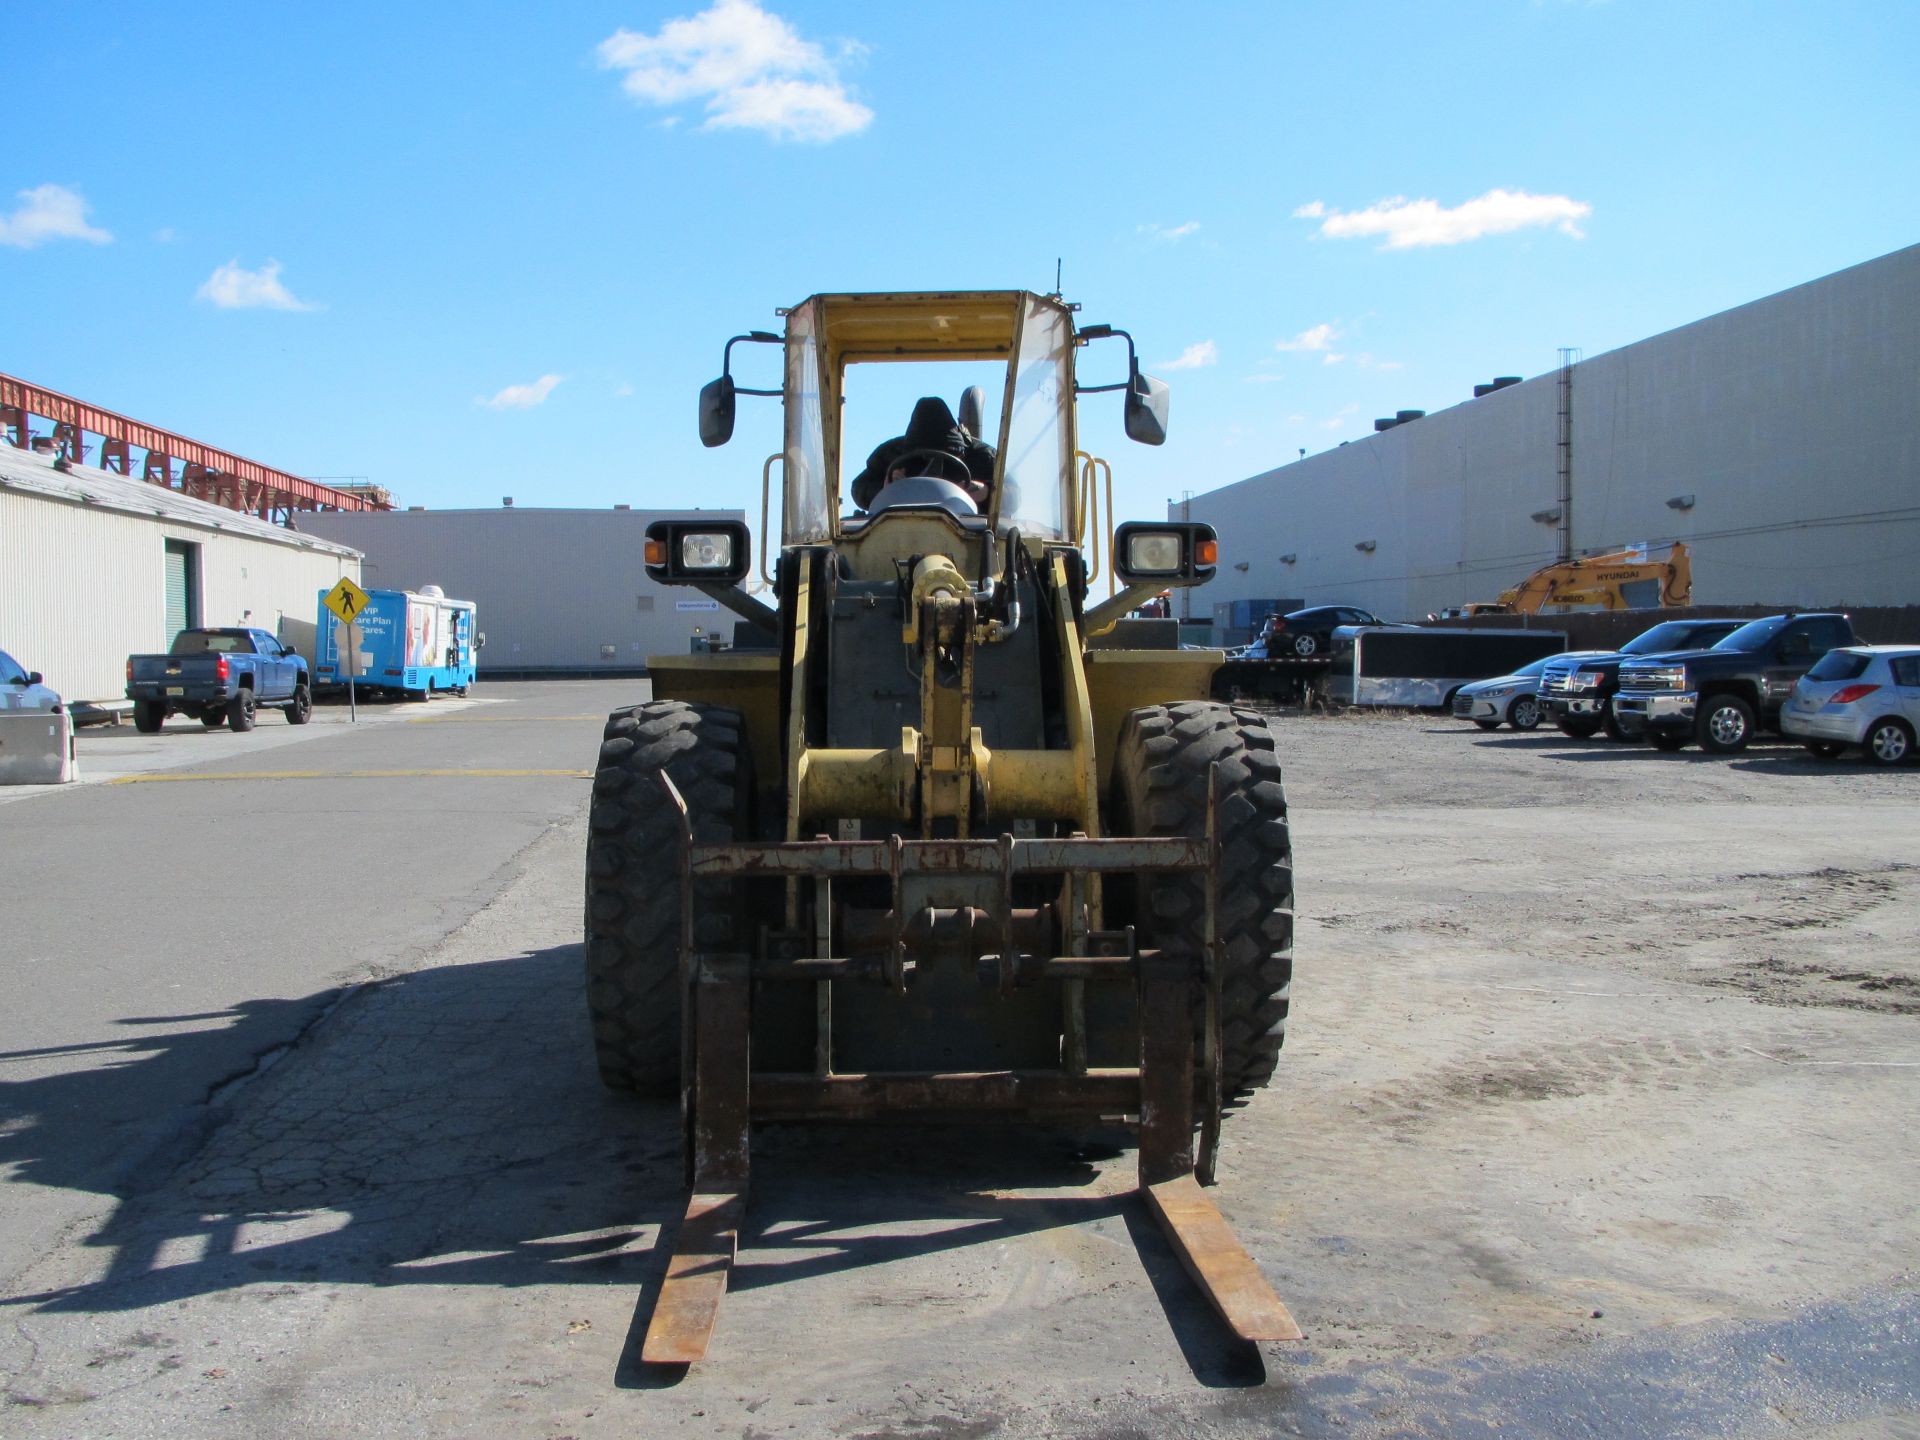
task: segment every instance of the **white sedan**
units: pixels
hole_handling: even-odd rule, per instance
[[[4,651],[0,651],[0,711],[59,711],[62,707],[62,698],[57,692],[45,685],[40,672],[29,672]]]
[[[1913,756],[1920,725],[1920,646],[1875,645],[1832,649],[1796,684],[1781,713],[1781,732],[1823,758],[1832,758],[1851,746],[1861,746],[1868,761],[1893,766]]]

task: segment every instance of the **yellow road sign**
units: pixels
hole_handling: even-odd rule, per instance
[[[368,604],[369,595],[351,579],[343,576],[324,598],[323,603],[344,623],[352,624]]]

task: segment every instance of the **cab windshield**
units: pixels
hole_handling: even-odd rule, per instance
[[[1787,623],[1786,617],[1771,617],[1749,623],[1732,632],[1711,648],[1718,650],[1750,652],[1763,649]]]

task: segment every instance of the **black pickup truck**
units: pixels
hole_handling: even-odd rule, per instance
[[[227,724],[234,731],[252,730],[258,707],[280,706],[292,725],[307,724],[312,712],[310,676],[306,660],[271,634],[254,628],[190,628],[177,633],[168,654],[131,654],[126,662],[127,695],[133,702],[135,726],[142,733],[158,733],[169,714],[179,713],[198,719],[210,730]]]
[[[1711,648],[1643,656],[1623,663],[1613,712],[1629,736],[1645,735],[1660,750],[1677,750],[1694,740],[1713,754],[1742,751],[1760,727],[1778,731],[1781,709],[1796,683],[1828,650],[1858,643],[1848,616],[1836,613],[1789,613],[1754,620],[1733,631]]]
[[[1604,729],[1612,740],[1625,738],[1613,711],[1613,698],[1618,689],[1621,663],[1635,657],[1710,647],[1745,623],[1739,619],[1691,618],[1662,622],[1641,633],[1615,653],[1582,655],[1550,661],[1541,672],[1537,697],[1543,713],[1567,736],[1584,739]]]

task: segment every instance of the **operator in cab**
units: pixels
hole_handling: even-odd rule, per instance
[[[996,453],[994,447],[975,436],[956,420],[949,406],[939,397],[924,397],[916,403],[904,433],[877,446],[851,485],[851,497],[860,511],[870,511],[883,488],[894,480],[910,476],[929,475],[952,482],[964,490],[981,513],[987,511]]]

